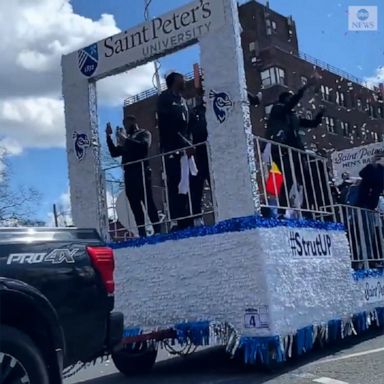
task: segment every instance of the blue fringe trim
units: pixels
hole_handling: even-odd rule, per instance
[[[328,322],[328,342],[330,343],[334,343],[342,338],[342,320],[340,319],[335,319],[337,320],[332,320]]]
[[[179,344],[183,345],[190,341],[197,346],[204,346],[209,345],[210,341],[209,335],[210,335],[210,321],[202,321],[200,322],[181,323],[174,326],[177,333],[177,340]]]
[[[238,349],[243,351],[244,356],[244,360],[245,364],[255,364],[259,362],[262,364],[269,365],[272,358],[279,362],[286,361],[280,345],[280,340],[279,336],[271,336],[269,337],[242,337],[239,344]]]
[[[142,334],[142,332],[141,328],[137,327],[133,328],[128,328],[124,330],[123,336],[125,337],[129,337],[138,336]]]
[[[352,274],[355,281],[362,280],[366,278],[375,277],[380,277],[384,276],[384,268],[379,268],[381,269],[369,269],[354,271]]]
[[[109,243],[110,248],[118,249],[132,247],[140,247],[149,244],[157,244],[172,240],[177,240],[196,237],[202,237],[217,234],[233,232],[241,232],[252,229],[259,228],[272,228],[279,227],[302,228],[312,228],[322,230],[332,230],[343,231],[344,227],[342,224],[309,220],[292,220],[266,219],[259,216],[247,216],[249,217],[234,218],[221,222],[213,226],[203,226],[170,233],[162,235],[157,235],[145,238],[137,238],[119,243]]]
[[[296,347],[297,355],[301,355],[310,351],[313,347],[313,333],[314,331],[313,326],[307,326],[297,331],[296,340]]]
[[[353,334],[358,335],[369,330],[372,324],[384,329],[384,307],[380,307],[368,312],[363,312],[353,315],[351,321],[344,322],[340,319],[331,320],[321,326],[317,326],[310,325],[297,330],[296,334],[287,337],[294,337],[294,349],[295,355],[299,356],[312,350],[316,342],[320,342],[320,345],[330,344],[334,344]],[[280,336],[255,337],[239,337],[231,354],[242,352],[245,364],[259,364],[269,365],[272,361],[279,363],[286,361],[290,357],[291,357],[286,347],[284,347]],[[184,345],[188,342],[192,342],[195,346],[203,346],[210,345],[211,322],[207,321],[179,323],[174,328],[177,334],[176,339],[171,341]],[[124,336],[136,336],[142,334],[142,329],[137,328],[129,328],[124,331]],[[232,334],[228,334],[222,339],[223,343],[227,343],[236,332]],[[327,332],[319,332],[320,328],[327,329]],[[348,330],[354,330],[348,333]]]

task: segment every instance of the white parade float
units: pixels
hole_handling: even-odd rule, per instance
[[[204,89],[225,95],[230,101],[221,111],[222,115],[218,118],[214,98],[207,105],[211,173],[216,225],[208,226],[110,245],[116,250],[116,307],[125,314],[126,336],[134,336],[173,329],[172,337],[182,344],[190,342],[196,345],[225,344],[231,354],[242,353],[246,363],[281,361],[311,350],[314,346],[335,342],[364,331],[371,326],[384,326],[384,275],[380,269],[352,270],[350,246],[343,226],[334,222],[266,219],[261,217],[254,148],[247,98],[237,5],[235,0],[200,0],[63,57],[63,83],[72,210],[75,225],[82,227],[96,227],[107,241],[107,215],[104,180],[101,168],[97,119],[95,82],[99,79],[125,71],[198,42],[201,50],[201,66],[204,71]]]

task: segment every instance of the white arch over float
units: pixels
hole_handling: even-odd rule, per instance
[[[201,63],[205,76],[204,86],[206,90],[226,93],[232,101],[232,109],[226,111],[225,119],[218,120],[210,103],[207,109],[207,116],[212,163],[212,171],[217,220],[253,214],[258,210],[258,198],[255,180],[253,146],[247,96],[237,5],[235,0],[198,0],[161,16],[63,57],[62,62],[68,161],[69,171],[72,213],[75,225],[82,227],[96,227],[106,239],[107,222],[105,185],[100,165],[100,150],[97,123],[96,89],[95,85],[97,80],[129,70],[186,47],[198,43],[201,51]]]
[[[350,265],[350,252],[345,231],[333,223],[301,222],[293,221],[282,223],[254,216],[259,207],[252,137],[240,35],[241,31],[236,0],[199,0],[148,22],[63,57],[63,84],[72,211],[74,222],[79,227],[95,227],[107,239],[107,214],[104,182],[100,162],[95,83],[99,79],[128,70],[192,44],[200,43],[201,63],[205,77],[204,87],[206,91],[224,92],[232,102],[232,107],[218,119],[212,102],[207,105],[207,115],[216,220],[219,224],[212,227],[161,236],[152,245],[148,239],[135,240],[116,246],[116,307],[124,312],[127,334],[134,335],[140,330],[152,330],[172,327],[177,329],[180,343],[192,336],[194,344],[226,343],[231,353],[241,349],[247,362],[285,361],[295,350],[297,355],[309,351],[315,343],[336,342],[347,336],[365,331],[371,324],[384,326],[384,274],[377,271],[352,272]]]

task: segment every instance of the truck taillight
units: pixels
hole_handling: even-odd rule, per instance
[[[113,294],[115,289],[114,276],[113,277],[114,269],[114,258],[112,249],[107,247],[87,247],[87,251],[90,257],[93,266],[100,274],[108,294]]]

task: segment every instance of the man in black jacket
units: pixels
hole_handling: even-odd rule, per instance
[[[378,206],[380,197],[384,192],[384,154],[378,154],[374,156],[372,163],[371,163],[366,166],[360,171],[359,175],[362,179],[359,188],[358,198],[357,205],[358,207],[370,210],[375,210]]]
[[[158,125],[159,131],[161,152],[166,153],[165,160],[165,165],[167,177],[167,185],[170,214],[172,220],[177,220],[178,224],[176,229],[184,229],[193,225],[193,218],[185,218],[191,215],[192,211],[189,205],[189,200],[188,195],[180,194],[178,188],[181,178],[181,158],[184,153],[181,149],[192,146],[188,132],[189,116],[188,108],[182,94],[185,88],[185,82],[184,78],[181,74],[173,72],[166,77],[167,89],[159,96],[157,105]],[[186,152],[190,157],[193,151],[190,147]]]
[[[300,101],[306,91],[317,83],[319,76],[314,76],[295,94],[288,92],[284,92],[280,94],[278,102],[272,107],[268,122],[266,138],[299,150],[304,150],[304,145],[301,138],[302,134],[302,128],[314,128],[321,124],[324,113],[323,107],[314,119],[306,119],[298,116],[294,108]],[[315,203],[315,195],[316,191],[313,191],[312,184],[310,178],[309,166],[305,155],[296,151],[292,151],[292,162],[290,161],[289,152],[285,147],[281,149],[281,157],[277,145],[272,145],[272,156],[273,160],[284,174],[284,182],[286,185],[282,189],[282,193],[279,197],[280,206],[287,207],[289,198],[285,190],[286,187],[289,196],[289,194],[295,179],[297,183],[304,186],[308,200],[304,199],[305,208],[311,209]],[[320,175],[311,175],[315,178],[320,178]]]
[[[151,135],[149,131],[139,128],[135,116],[127,116],[124,121],[125,134],[121,141],[121,144],[116,146],[111,137],[113,131],[109,122],[106,129],[108,149],[112,157],[122,157],[122,162],[124,170],[125,191],[135,218],[138,228],[140,236],[144,237],[146,236],[144,212],[142,205],[143,204],[153,225],[155,233],[160,233],[160,228],[158,212],[153,199],[151,179],[151,171],[148,160],[141,161],[148,157],[148,151],[151,144]]]
[[[384,192],[384,154],[380,153],[375,155],[371,163],[366,166],[360,171],[359,175],[362,179],[359,188],[357,202],[358,207],[363,208],[361,211],[362,222],[363,226],[364,238],[360,240],[360,244],[365,243],[365,248],[367,252],[367,259],[379,258],[382,252],[381,247],[378,247],[377,239],[381,236],[379,228],[375,224],[375,217],[373,212],[378,206],[380,197]],[[364,252],[364,247],[360,245],[361,252]],[[376,265],[371,266],[376,267]]]

